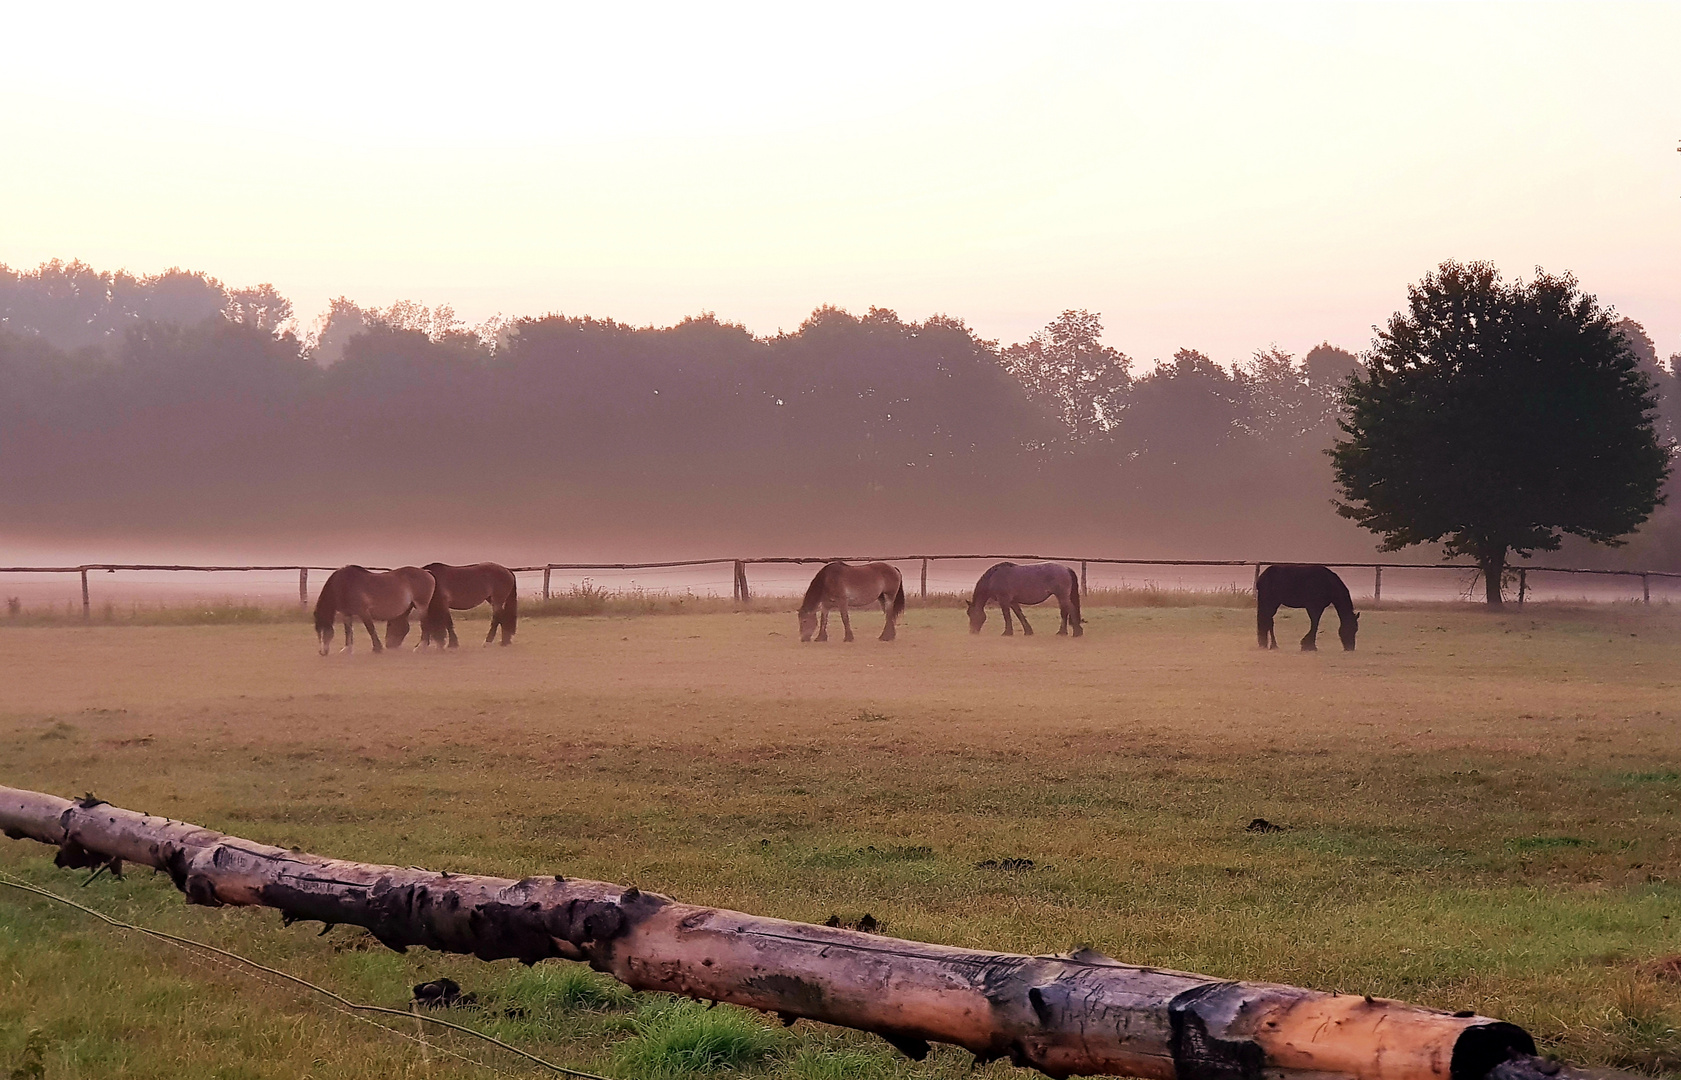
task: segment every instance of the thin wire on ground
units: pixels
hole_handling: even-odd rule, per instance
[[[354,1002],[330,990],[302,978],[206,943],[120,920],[90,907],[0,872],[0,884],[37,895],[79,910],[115,927],[220,956],[311,990],[350,1010],[378,1013],[412,1019],[418,1019],[475,1037],[558,1073],[584,1080],[610,1080],[605,1077],[559,1065],[477,1030],[431,1015]],[[491,1067],[442,1047],[434,1047],[486,1068]],[[375,1025],[414,1042],[413,1037],[385,1025]]]

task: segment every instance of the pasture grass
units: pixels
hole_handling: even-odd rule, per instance
[[[310,622],[310,609],[287,600],[258,602],[227,597],[173,602],[103,601],[94,604],[85,619],[78,602],[35,604],[9,603],[1,626],[24,627],[107,625],[134,626],[183,626]],[[528,593],[520,599],[520,618],[709,614],[736,612],[778,613],[796,611],[800,598],[788,595],[757,595],[744,604],[725,596],[634,587],[613,590],[587,580],[552,591],[548,599]],[[1242,607],[1254,603],[1252,591],[1234,588],[1204,590],[1172,589],[1149,585],[1094,589],[1083,594],[1083,607]],[[969,595],[965,592],[934,592],[925,597],[907,594],[907,607],[962,608]]]
[[[1681,615],[1666,607],[1380,608],[1363,617],[1360,652],[1257,651],[1249,612],[1218,606],[1092,606],[1085,638],[970,636],[960,610],[913,607],[895,644],[875,642],[880,615],[859,615],[859,643],[799,646],[788,604],[778,612],[531,619],[513,647],[318,659],[306,625],[17,627],[0,634],[7,675],[0,699],[0,782],[112,802],[339,857],[509,875],[556,872],[635,884],[692,901],[817,922],[875,920],[883,933],[985,948],[1048,953],[1086,945],[1128,961],[1475,1009],[1525,1025],[1550,1050],[1584,1063],[1674,1074],[1681,1059],[1681,985],[1662,961],[1681,952]],[[344,1016],[311,996],[0,886],[0,1073],[50,1077],[460,1077],[544,1074],[506,1053],[433,1030],[422,1050],[411,1023]],[[384,949],[359,929],[283,928],[273,911],[188,908],[166,879],[142,871],[120,880],[56,871],[45,847],[0,843],[0,869],[128,920],[228,947],[361,1000],[404,1009],[411,985],[448,975],[478,999],[449,1015],[551,1059],[614,1077],[707,1076],[939,1078],[969,1075],[968,1055],[946,1048],[914,1065],[872,1037],[632,993],[574,964],[520,965]],[[1305,621],[1291,612],[1278,629],[1289,644]]]

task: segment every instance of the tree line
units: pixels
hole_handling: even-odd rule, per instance
[[[1001,346],[946,315],[915,321],[878,307],[861,314],[820,306],[795,330],[762,337],[705,313],[662,328],[556,314],[464,325],[449,309],[402,303],[378,310],[342,298],[302,333],[288,301],[269,285],[232,289],[206,274],[175,270],[148,278],[55,261],[27,271],[0,267],[0,495],[11,519],[68,530],[120,518],[139,530],[307,527],[310,522],[346,523],[346,507],[368,515],[446,515],[453,521],[490,515],[510,528],[569,538],[606,519],[715,537],[765,537],[765,548],[835,535],[1008,542],[1061,541],[1197,555],[1272,548],[1354,553],[1367,543],[1335,517],[1331,449],[1349,376],[1366,372],[1359,356],[1327,342],[1298,358],[1270,347],[1228,367],[1189,347],[1148,367],[1104,343],[1097,314],[1067,310],[1025,342]],[[1674,381],[1638,327],[1625,321],[1624,332],[1663,391]],[[681,533],[659,537],[658,548],[680,546]]]

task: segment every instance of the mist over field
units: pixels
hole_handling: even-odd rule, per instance
[[[1335,515],[1328,448],[1336,434],[1337,396],[1366,342],[1327,342],[1299,357],[1269,347],[1234,360],[1183,348],[1166,357],[1129,357],[1095,313],[1066,311],[1023,343],[983,340],[956,313],[925,316],[819,307],[796,330],[763,337],[709,312],[663,327],[625,325],[605,316],[545,314],[465,325],[446,307],[365,308],[343,298],[311,322],[270,286],[231,288],[205,273],[175,270],[149,278],[56,261],[31,270],[0,269],[0,529],[12,562],[103,560],[637,560],[663,557],[1026,551],[1089,556],[1350,559],[1372,554],[1372,540]],[[1662,567],[1681,566],[1681,517],[1666,509],[1626,548],[1608,553],[1568,550],[1558,558]],[[1666,438],[1678,395],[1673,376],[1637,322],[1625,334],[1662,393]]]

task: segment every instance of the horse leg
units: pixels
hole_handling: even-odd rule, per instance
[[[376,654],[384,650],[383,649],[376,626],[371,616],[365,615],[361,618],[371,640],[373,650]]]
[[[814,639],[817,642],[828,642],[827,628],[830,608],[828,602],[824,601],[820,606],[819,629],[818,633]]]
[[[1309,630],[1302,640],[1301,645],[1302,651],[1317,651],[1316,638],[1320,620],[1324,610],[1323,606],[1318,607],[1310,607],[1308,611],[1310,622]]]
[[[492,604],[492,617],[488,633],[484,643],[488,645],[492,643],[495,637],[497,631],[501,624],[502,616],[502,611]]]
[[[844,598],[837,604],[844,631],[843,642],[848,643],[854,642],[854,636],[850,626],[849,613],[849,609]]]
[[[1277,649],[1276,639],[1274,633],[1274,616],[1277,609],[1277,604],[1267,604],[1258,602],[1257,611],[1257,625],[1258,647],[1265,649]]]
[[[894,641],[895,621],[892,611],[890,597],[884,592],[879,598],[880,605],[884,616],[884,629],[878,640],[885,641]]]
[[[1067,600],[1063,596],[1058,596],[1060,619],[1060,626],[1056,636],[1067,636],[1070,624],[1070,608]]]
[[[343,650],[344,654],[351,654],[353,651],[352,620],[351,616],[345,615],[343,624],[345,644]]]
[[[1012,604],[1016,618],[1020,621],[1024,636],[1032,636],[1034,632],[1025,616],[1021,603],[1017,602]]]

